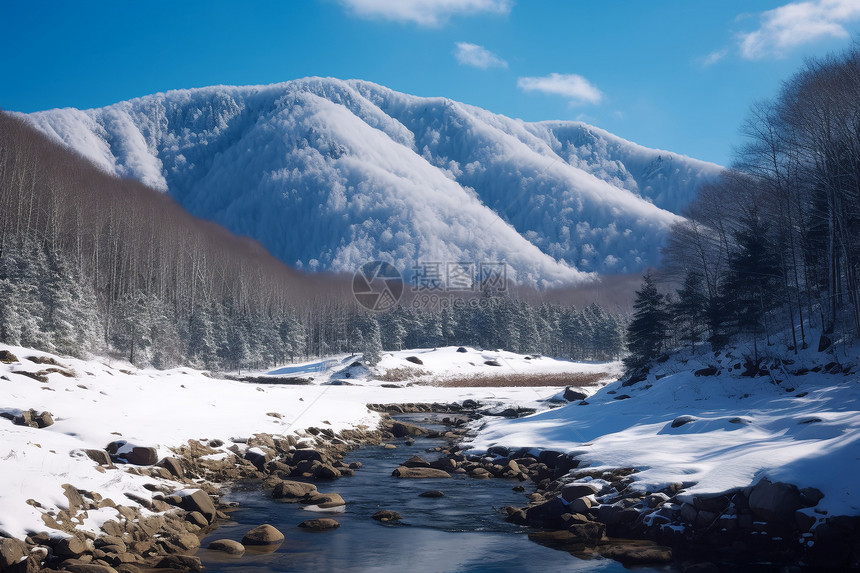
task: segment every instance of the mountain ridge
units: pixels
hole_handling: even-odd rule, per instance
[[[362,80],[307,78],[263,86],[217,86],[164,92],[90,110],[67,108],[22,115],[41,131],[71,147],[109,172],[136,179],[170,194],[193,214],[216,221],[237,233],[256,238],[282,261],[304,269],[350,271],[368,260],[383,259],[407,270],[418,261],[507,261],[516,281],[552,287],[591,279],[593,272],[634,272],[657,263],[664,235],[700,185],[717,176],[721,167],[670,152],[648,149],[581,122],[552,121],[528,123],[445,98],[414,97]]]

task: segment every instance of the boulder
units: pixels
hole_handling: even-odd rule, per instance
[[[598,519],[608,526],[612,526],[634,522],[639,517],[639,513],[634,507],[626,508],[620,505],[601,505],[598,511]]]
[[[399,438],[411,436],[418,436],[428,434],[427,430],[417,425],[400,421],[395,421],[392,426],[391,431],[394,436]]]
[[[209,524],[206,518],[198,511],[192,511],[186,513],[186,521],[195,525],[198,527],[203,528],[208,527]]]
[[[254,447],[247,450],[244,455],[244,459],[252,463],[258,471],[263,471],[266,465],[271,459],[271,455],[268,453],[256,447]]]
[[[8,350],[4,349],[5,350],[0,350],[0,363],[9,364],[19,362],[19,360],[13,353]]]
[[[425,468],[409,468],[401,466],[392,471],[392,475],[396,477],[418,479],[441,478],[449,478],[451,477],[449,473],[442,470],[427,467]]]
[[[195,573],[202,572],[203,566],[200,558],[188,555],[170,555],[161,559],[155,566],[158,569],[171,569],[181,571],[187,571]]]
[[[235,540],[225,539],[219,539],[209,543],[208,548],[211,550],[223,552],[232,555],[242,555],[245,551],[245,546]]]
[[[166,541],[166,545],[168,549],[171,549],[177,552],[182,552],[191,551],[200,547],[200,540],[194,533],[181,533],[170,537]]]
[[[423,365],[423,361],[419,358],[415,356],[410,356],[405,358],[406,361],[419,365]]]
[[[581,497],[572,501],[569,505],[568,510],[574,513],[585,514],[591,508],[593,504],[589,497]]]
[[[575,390],[571,387],[567,387],[562,395],[564,399],[569,402],[585,400],[588,396],[587,394],[579,390]]]
[[[273,490],[273,497],[277,499],[289,499],[298,500],[318,493],[316,485],[302,482],[285,480],[278,483]]]
[[[565,502],[570,503],[585,496],[598,494],[599,490],[598,486],[588,483],[570,483],[563,486],[561,490],[561,496]]]
[[[793,485],[780,482],[772,483],[767,478],[763,478],[751,490],[749,496],[749,503],[750,511],[758,518],[769,522],[784,523],[794,519],[795,512],[803,507],[801,495],[797,488]]]
[[[804,507],[815,507],[818,503],[824,496],[822,492],[816,488],[810,487],[800,489],[800,497]]]
[[[305,521],[300,523],[298,527],[312,531],[326,531],[338,528],[341,525],[336,520],[329,518],[320,518]]]
[[[458,347],[456,351],[458,353],[466,353],[469,351],[464,347]]]
[[[44,428],[53,425],[54,421],[51,413],[47,411],[43,411],[35,417],[35,421],[37,424],[38,428]]]
[[[291,463],[294,465],[304,461],[311,461],[309,462],[317,461],[321,463],[324,462],[323,454],[313,449],[306,448],[304,449],[298,449],[293,452],[291,458]]]
[[[136,446],[132,446],[129,451],[127,442],[122,440],[109,443],[105,448],[112,456],[135,465],[153,465],[157,463],[158,459],[157,451],[154,447]]]
[[[313,473],[314,478],[318,480],[329,480],[336,479],[341,477],[341,472],[330,464],[322,464],[314,468]]]
[[[671,424],[671,428],[677,428],[682,426],[688,423],[695,421],[696,419],[695,417],[688,415],[683,415],[674,419]]]
[[[27,546],[20,540],[12,538],[0,538],[0,572],[14,564],[20,562],[29,552]]]
[[[184,471],[180,461],[176,458],[172,457],[167,457],[157,462],[157,465],[166,469],[175,477],[180,479],[184,479]]]
[[[430,490],[432,491],[427,491],[420,494],[419,493],[419,497],[432,498],[438,498],[445,497],[444,492],[437,490]]]
[[[217,511],[211,497],[205,492],[198,489],[184,495],[179,503],[180,507],[190,512],[196,511],[202,514],[211,525],[216,517]]]
[[[64,495],[68,501],[68,508],[71,513],[75,513],[78,511],[86,508],[87,504],[79,490],[70,484],[62,484],[62,488],[64,491]]]
[[[40,413],[33,409],[25,410],[18,416],[13,416],[9,414],[4,415],[4,417],[10,418],[15,425],[26,426],[36,428],[44,428],[53,425],[54,421],[51,413],[47,411],[44,411]]]
[[[316,493],[307,497],[304,501],[304,503],[317,506],[321,509],[330,509],[346,505],[345,502],[339,494],[335,493],[324,493],[316,492]]]
[[[75,535],[67,538],[59,539],[53,546],[54,553],[59,556],[77,557],[92,550],[94,548],[83,535]]]
[[[284,540],[284,535],[274,527],[268,524],[264,524],[247,532],[244,536],[241,543],[246,546],[270,545],[280,543]]]
[[[372,517],[374,519],[382,522],[395,521],[402,519],[402,516],[398,513],[392,510],[380,510],[375,513]]]
[[[560,528],[563,524],[562,515],[567,513],[566,503],[560,498],[554,498],[542,503],[526,508],[525,513],[525,518],[529,525],[537,527],[556,529]]]
[[[82,451],[90,458],[90,459],[96,463],[101,466],[113,467],[113,464],[108,453],[104,450],[92,449],[86,449]]]
[[[97,549],[100,549],[108,553],[124,553],[128,550],[126,544],[121,537],[107,535],[106,536],[98,537],[94,540],[94,544]]]

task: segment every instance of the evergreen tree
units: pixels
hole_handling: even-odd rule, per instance
[[[204,306],[196,306],[191,315],[188,331],[188,356],[194,364],[210,368],[216,366],[218,345],[215,337],[210,309]]]
[[[752,334],[757,359],[757,340],[760,333],[765,327],[765,321],[768,313],[778,306],[781,281],[781,273],[778,256],[768,232],[768,225],[759,217],[756,208],[741,219],[741,227],[734,233],[737,248],[730,254],[728,272],[724,287],[725,297],[725,310],[729,324],[735,332]]]
[[[281,322],[279,329],[279,334],[286,353],[289,357],[291,362],[298,356],[304,355],[305,335],[304,327],[293,312],[290,312]]]
[[[666,336],[669,319],[669,314],[666,307],[664,294],[659,293],[649,270],[644,276],[640,289],[636,293],[633,318],[627,330],[627,344],[630,355],[623,360],[629,370],[639,370],[647,368],[648,364],[661,353]]]
[[[695,344],[700,341],[705,328],[705,319],[707,314],[708,302],[704,292],[702,275],[694,270],[686,274],[683,285],[677,292],[679,298],[671,307],[679,330],[695,352]]]
[[[380,329],[377,320],[372,316],[366,316],[363,322],[363,327],[362,331],[363,337],[363,343],[362,352],[365,363],[369,366],[375,366],[381,359],[383,350],[382,346]]]
[[[401,350],[408,333],[404,324],[404,313],[402,307],[399,306],[380,316],[380,325],[382,337],[382,343],[383,347],[393,350]]]
[[[227,340],[226,353],[225,357],[227,364],[241,374],[241,369],[249,355],[249,349],[246,332],[242,325],[237,321],[228,328],[227,335]]]

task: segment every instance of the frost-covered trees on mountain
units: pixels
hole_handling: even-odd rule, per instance
[[[482,346],[581,358],[613,358],[622,352],[619,334],[625,317],[596,307],[578,309],[553,305],[535,306],[497,292],[475,299],[450,299],[451,305],[440,308],[413,308],[412,299],[384,314],[368,314],[351,296],[348,279],[299,275],[268,255],[255,243],[230,235],[221,228],[191,217],[165,196],[134,183],[110,177],[41,137],[20,121],[0,113],[0,342],[35,347],[64,354],[106,353],[133,363],[165,367],[186,364],[202,368],[240,371],[264,367],[311,355],[364,352],[367,362],[376,362],[384,350],[452,344]],[[566,319],[585,324],[574,333],[557,328]]]
[[[665,151],[648,149],[581,122],[527,123],[443,98],[423,98],[403,94],[366,81],[308,78],[267,86],[220,86],[156,94],[94,110],[58,109],[22,116],[50,137],[62,141],[110,173],[139,181],[169,194],[193,214],[218,222],[238,234],[255,238],[284,263],[304,269],[352,272],[367,261],[384,259],[403,270],[418,261],[506,261],[520,284],[561,285],[589,279],[589,272],[630,273],[659,263],[659,250],[672,224],[704,183],[715,180],[721,167]]]
[[[0,254],[0,339],[13,344],[36,346],[58,353],[77,354],[84,348],[99,348],[99,334],[95,318],[97,314],[96,298],[91,285],[77,277],[63,253],[50,250],[30,242],[19,243],[8,241]]]

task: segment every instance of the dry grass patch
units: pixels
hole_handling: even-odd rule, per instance
[[[372,376],[374,379],[385,382],[401,382],[410,380],[430,374],[430,372],[419,368],[401,367],[387,370],[384,374]]]
[[[594,373],[562,373],[528,374],[480,375],[470,377],[441,379],[431,381],[432,385],[444,387],[562,387],[571,386],[578,387],[594,385],[601,381],[611,377],[609,372],[596,372]]]

